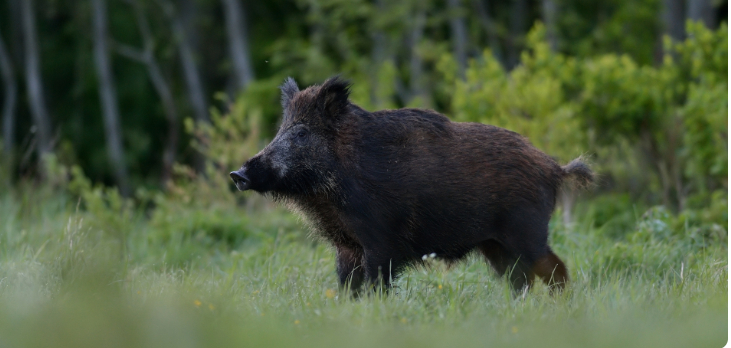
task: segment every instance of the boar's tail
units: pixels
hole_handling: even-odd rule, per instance
[[[580,157],[573,160],[566,165],[561,167],[565,177],[570,177],[576,185],[582,188],[586,188],[592,184],[594,180],[594,173],[585,162],[583,157]]]

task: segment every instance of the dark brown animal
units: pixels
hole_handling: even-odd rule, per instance
[[[514,289],[519,290],[531,285],[536,275],[553,288],[563,288],[568,279],[566,267],[547,245],[548,223],[555,205],[557,191],[565,178],[571,177],[584,186],[592,181],[592,171],[578,159],[562,167],[519,134],[498,127],[474,123],[455,123],[435,111],[420,109],[403,109],[368,112],[349,101],[349,84],[335,76],[320,86],[311,86],[301,92],[291,77],[281,86],[283,119],[278,132],[270,144],[230,175],[240,191],[250,189],[270,196],[306,216],[318,234],[334,245],[337,253],[337,272],[341,284],[357,289],[364,282],[387,285],[406,266],[421,262],[422,256],[434,253],[440,260],[457,261],[474,249],[479,250],[500,276],[507,274]]]

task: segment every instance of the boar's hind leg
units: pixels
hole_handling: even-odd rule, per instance
[[[363,253],[362,249],[351,247],[337,246],[337,262],[336,266],[339,279],[340,288],[350,289],[355,295],[363,282],[364,278],[363,257]]]
[[[508,273],[511,287],[517,292],[531,285],[533,281],[534,275],[529,266],[529,262],[525,260],[521,260],[521,256],[514,253],[505,248],[500,242],[493,240],[488,240],[481,243],[478,247],[489,263],[501,277]]]
[[[536,261],[533,267],[533,272],[543,280],[550,288],[551,294],[557,290],[562,291],[569,279],[567,270],[564,264],[549,248],[547,254]]]

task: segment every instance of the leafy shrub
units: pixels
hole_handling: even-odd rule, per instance
[[[615,242],[611,248],[598,250],[597,254],[602,255],[598,261],[608,272],[631,273],[653,273],[653,275],[662,275],[672,270],[678,270],[682,267],[692,266],[695,257],[708,248],[715,244],[724,245],[727,241],[727,233],[724,227],[719,225],[702,221],[692,212],[685,212],[677,216],[671,213],[666,207],[657,206],[650,209],[639,218],[632,232],[627,234],[624,239]]]
[[[688,22],[688,40],[677,44],[666,41],[666,56],[659,66],[640,65],[627,55],[609,54],[572,58],[550,50],[545,39],[545,27],[537,24],[529,35],[527,49],[521,56],[521,65],[506,72],[488,50],[478,59],[471,62],[464,79],[460,79],[453,58],[448,55],[441,60],[440,69],[450,85],[451,113],[456,120],[487,123],[510,129],[526,136],[539,148],[562,161],[567,161],[584,152],[594,155],[595,170],[608,174],[617,183],[640,182],[635,186],[649,204],[661,203],[675,211],[682,211],[693,194],[712,192],[725,186],[727,159],[727,30],[725,24],[713,32],[698,23]]]
[[[592,199],[586,210],[582,212],[583,219],[591,222],[593,228],[597,228],[602,235],[615,240],[622,238],[633,230],[637,219],[637,210],[642,208],[633,205],[629,194],[605,194]]]
[[[539,24],[529,35],[529,50],[522,55],[523,64],[508,72],[504,70],[500,63],[488,49],[479,60],[473,60],[465,74],[465,79],[459,79],[451,57],[446,56],[440,65],[447,80],[454,84],[452,99],[452,112],[454,120],[464,122],[479,122],[503,127],[517,132],[527,137],[539,148],[566,161],[570,160],[579,155],[586,149],[585,132],[580,131],[580,123],[575,114],[575,106],[569,99],[567,82],[575,73],[575,60],[551,53],[543,37],[546,31]]]
[[[201,174],[184,165],[177,165],[174,169],[175,176],[164,192],[138,192],[138,198],[153,207],[149,217],[149,232],[147,237],[151,247],[165,249],[163,260],[170,264],[181,264],[189,262],[202,254],[239,248],[250,239],[260,240],[268,235],[279,233],[282,229],[291,230],[298,227],[294,219],[286,216],[273,204],[254,194],[243,194],[236,191],[227,173],[237,168],[248,158],[253,156],[264,144],[261,122],[262,114],[261,109],[249,107],[247,100],[252,96],[244,94],[224,112],[213,110],[210,123],[186,120],[186,129],[193,137],[193,146],[206,157],[205,173]],[[278,221],[273,223],[273,215]]]

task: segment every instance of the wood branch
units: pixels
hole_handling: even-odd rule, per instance
[[[190,15],[184,16],[180,11],[176,12],[172,3],[167,0],[157,0],[171,23],[173,34],[175,36],[187,89],[189,99],[195,118],[197,122],[209,123],[208,109],[202,79],[197,65],[194,58],[194,43],[191,39],[190,21],[191,21]],[[206,161],[205,157],[201,152],[195,151],[193,160],[195,169],[198,173],[205,174],[205,166]],[[191,0],[182,0],[182,6],[190,12],[195,12],[193,6],[195,6]],[[204,138],[197,141],[205,142]]]
[[[246,13],[243,5],[240,0],[222,0],[229,42],[229,48],[237,80],[237,89],[242,90],[248,86],[254,79],[254,73],[251,62],[247,29]]]
[[[3,123],[3,151],[7,159],[11,156],[15,142],[14,138],[15,132],[15,125],[17,94],[17,87],[15,77],[14,69],[10,55],[5,45],[1,34],[0,36],[0,74],[2,77],[5,94],[3,100],[3,107],[2,111]]]
[[[139,63],[144,64],[148,64],[150,60],[150,57],[147,51],[143,51],[139,49],[132,46],[116,42],[112,42],[112,46],[117,53],[131,60],[137,61]]]
[[[51,138],[51,126],[45,102],[44,92],[40,70],[40,55],[38,47],[35,18],[33,11],[33,0],[23,0],[21,3],[21,8],[23,27],[25,55],[25,63],[26,85],[30,110],[36,127],[35,130],[38,139],[37,144],[37,151],[39,155],[39,160],[42,160],[45,155],[50,154],[52,149]]]
[[[154,39],[142,6],[138,0],[125,0],[134,10],[138,28],[142,37],[143,43],[143,49],[141,50],[128,45],[117,43],[114,44],[115,50],[122,55],[145,65],[147,69],[149,77],[162,102],[166,120],[168,124],[168,130],[163,153],[163,158],[162,183],[166,186],[172,176],[172,168],[175,161],[179,138],[179,118],[172,91],[161,70],[154,55]]]
[[[116,88],[109,55],[106,0],[92,0],[93,21],[94,55],[96,68],[99,80],[99,92],[102,106],[107,152],[116,182],[122,195],[129,196],[130,192],[128,173],[124,158],[119,111]]]
[[[177,45],[190,100],[196,120],[200,122],[208,122],[209,120],[204,90],[200,73],[194,58],[194,51],[192,43],[190,39],[189,30],[182,15],[174,11],[172,3],[167,0],[158,0],[165,13],[171,22],[172,30],[176,40]],[[188,2],[191,0],[183,0]]]

